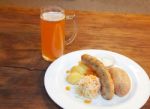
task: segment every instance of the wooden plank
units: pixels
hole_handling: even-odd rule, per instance
[[[35,108],[42,109],[48,109],[52,108],[53,109],[57,109],[59,108],[48,96],[45,90],[43,82],[45,71],[46,70],[32,70],[21,68],[20,68],[1,67],[0,68],[0,109],[31,109]]]

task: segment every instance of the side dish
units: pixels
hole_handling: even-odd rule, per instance
[[[115,88],[115,94],[121,97],[121,96],[125,96],[129,91],[131,86],[130,78],[129,77],[125,71],[121,69],[116,67],[112,67],[112,69],[111,67],[109,71],[113,80]]]
[[[79,95],[89,98],[94,98],[98,95],[100,87],[100,85],[99,78],[93,75],[88,75],[90,76],[84,76],[83,79],[82,77],[78,83],[77,91],[79,94]]]

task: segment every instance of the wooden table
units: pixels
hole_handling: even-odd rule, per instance
[[[43,60],[41,56],[40,40],[39,9],[28,9],[13,7],[1,7],[0,10],[0,109],[59,109],[60,107],[55,104],[48,96],[44,88],[43,80],[46,69],[50,63]],[[76,11],[78,23],[78,33],[77,37],[74,42],[70,45],[65,48],[65,53],[81,49],[87,49],[91,48],[98,49],[103,49],[112,51],[120,53],[129,57],[134,60],[142,66],[150,77],[150,16],[146,15],[120,14],[107,13],[87,12]],[[149,99],[142,109],[150,109],[150,99]]]

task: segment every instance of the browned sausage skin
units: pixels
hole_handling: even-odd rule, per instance
[[[102,87],[101,88],[101,93],[102,97],[108,100],[112,99],[112,98],[114,94],[114,85],[111,77],[108,70],[106,69],[102,62],[99,61],[99,60],[92,56],[85,54],[81,56],[81,59],[83,63],[90,67],[94,70],[95,70],[98,75],[99,76]]]

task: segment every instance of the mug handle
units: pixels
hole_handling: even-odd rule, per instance
[[[65,37],[65,45],[67,45],[71,44],[74,40],[77,34],[77,25],[76,21],[75,14],[71,15],[66,15],[66,20],[72,20],[73,24],[73,33],[70,37],[69,35],[69,38],[66,39]]]

